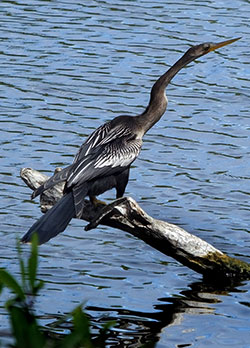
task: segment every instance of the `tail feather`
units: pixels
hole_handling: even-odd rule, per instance
[[[66,181],[72,170],[73,170],[74,164],[71,165],[65,168],[58,172],[48,179],[45,183],[40,186],[32,193],[31,198],[33,199],[42,193],[46,190],[63,181]]]
[[[81,218],[83,211],[83,210],[85,206],[84,197],[86,197],[86,196],[88,192],[88,183],[83,183],[82,185],[73,187],[73,195],[74,199],[75,213],[77,218]]]
[[[66,194],[36,222],[33,225],[26,234],[22,237],[21,242],[26,243],[31,241],[31,237],[35,232],[38,234],[39,244],[43,244],[61,232],[63,232],[73,217],[75,217],[75,211],[73,194],[74,193],[70,192]]]

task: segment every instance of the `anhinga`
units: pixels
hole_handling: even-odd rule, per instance
[[[165,89],[175,75],[185,66],[197,58],[202,56],[216,49],[234,42],[240,38],[236,38],[218,43],[205,43],[191,47],[173,66],[156,81],[151,90],[151,95],[149,103],[147,107],[143,113],[137,116],[119,116],[99,127],[90,135],[80,148],[74,159],[72,164],[53,176],[36,190],[32,193],[32,199],[39,195],[44,191],[58,183],[65,181],[64,194],[62,198],[34,224],[22,238],[22,242],[29,242],[33,233],[37,231],[40,244],[44,243],[65,229],[73,217],[81,217],[84,206],[84,197],[89,196],[91,201],[95,203],[95,196],[99,195],[112,188],[116,188],[116,198],[122,197],[128,182],[130,166],[139,154],[142,146],[142,139],[144,135],[162,116],[166,110],[167,104],[167,99],[165,93]]]

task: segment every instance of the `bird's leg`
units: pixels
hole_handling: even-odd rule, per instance
[[[89,196],[91,202],[96,208],[101,206],[105,206],[106,204],[105,202],[97,199],[96,196]]]
[[[124,197],[120,197],[122,198],[117,199],[109,204],[104,206],[103,208],[99,210],[95,216],[91,220],[88,225],[85,226],[85,230],[87,231],[89,230],[97,227],[102,219],[104,218],[116,208],[114,207],[116,207],[125,202],[128,201],[128,198]],[[117,209],[118,211],[119,213],[119,209]]]

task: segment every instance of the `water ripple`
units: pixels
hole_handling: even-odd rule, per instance
[[[148,103],[150,89],[155,80],[171,66],[190,45],[211,40],[217,41],[242,36],[240,41],[194,62],[180,72],[167,89],[169,104],[166,114],[144,139],[144,146],[139,159],[133,164],[127,194],[136,198],[150,215],[179,224],[227,252],[248,259],[249,241],[249,88],[250,80],[249,57],[249,3],[243,0],[198,2],[193,0],[173,2],[142,0],[138,2],[130,1],[92,0],[85,4],[66,0],[58,2],[32,0],[28,2],[5,0],[0,3],[0,83],[1,203],[1,265],[17,274],[14,236],[22,234],[40,214],[37,202],[29,201],[29,191],[19,179],[20,167],[33,167],[49,174],[54,171],[54,167],[68,165],[85,137],[103,122],[121,114],[139,114]],[[242,345],[247,339],[244,329],[249,323],[248,307],[239,303],[249,303],[248,289],[237,293],[221,293],[212,305],[200,297],[214,296],[214,290],[199,288],[199,296],[192,286],[191,294],[186,291],[194,273],[124,233],[103,227],[90,233],[83,232],[83,222],[73,221],[65,233],[41,248],[40,274],[47,282],[47,287],[38,300],[38,309],[42,322],[50,323],[58,312],[68,312],[78,303],[87,300],[95,323],[103,316],[102,308],[118,321],[117,336],[120,340],[129,339],[131,343],[146,342],[150,339],[159,340],[159,346],[195,345],[199,338],[199,347],[211,346],[211,336],[213,347]],[[4,308],[0,305],[1,329],[8,326]],[[162,316],[158,315],[162,297],[166,303]],[[185,306],[180,300],[180,292],[184,290]],[[113,192],[104,195],[108,201],[114,197]],[[50,305],[57,298],[55,307]],[[116,347],[117,340],[110,344]]]

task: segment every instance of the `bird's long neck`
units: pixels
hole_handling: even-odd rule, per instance
[[[186,65],[194,59],[185,53],[173,66],[156,81],[151,90],[151,94],[149,103],[147,107],[143,113],[138,116],[138,120],[145,134],[155,123],[159,121],[159,120],[165,112],[167,107],[167,98],[165,92],[166,88],[174,76]]]

